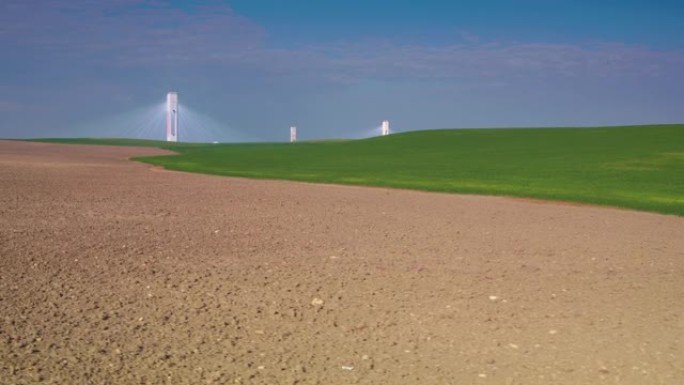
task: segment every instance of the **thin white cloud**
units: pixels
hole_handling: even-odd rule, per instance
[[[33,60],[62,61],[80,65],[95,64],[111,68],[198,67],[208,64],[259,71],[266,76],[303,76],[335,82],[351,82],[372,79],[396,79],[415,80],[480,78],[489,82],[500,78],[531,77],[598,77],[644,76],[649,77],[681,75],[684,56],[683,51],[658,51],[643,47],[614,44],[586,46],[566,44],[504,43],[482,42],[479,38],[468,35],[467,43],[437,46],[405,45],[390,41],[337,42],[318,46],[279,49],[267,46],[267,34],[261,27],[239,15],[223,2],[211,2],[206,5],[180,9],[163,0],[6,0],[0,13],[0,42],[9,53],[13,46],[21,46],[33,53]]]
[[[681,67],[684,63],[684,52],[663,52],[651,50],[647,48],[621,45],[601,45],[586,47],[564,44],[503,44],[459,45],[436,47],[376,45],[371,46],[360,44],[334,47],[332,54],[326,55],[332,48],[326,47],[315,50],[323,57],[329,57],[329,65],[340,68],[363,77],[430,79],[456,79],[476,76],[486,78],[517,76],[564,76],[568,77],[589,76],[613,77],[628,76],[654,76],[681,71]]]
[[[116,65],[158,65],[171,61],[177,63],[190,63],[210,57],[217,51],[248,50],[260,44],[266,34],[260,27],[235,13],[228,7],[220,3],[187,9],[174,8],[164,1],[108,0],[103,1],[85,0],[8,0],[0,13],[0,44],[5,47],[31,49],[34,55],[33,59],[56,60],[83,60],[85,64],[94,63]]]

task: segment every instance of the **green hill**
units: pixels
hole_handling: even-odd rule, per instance
[[[585,128],[505,129],[472,129],[417,131],[362,140],[300,143],[218,144],[171,144],[163,142],[141,143],[176,150],[181,155],[140,158],[136,160],[177,170],[246,177],[379,186],[462,193],[527,197],[598,204],[680,215],[684,215],[684,125],[638,126]],[[127,144],[105,140],[77,140],[82,143]]]

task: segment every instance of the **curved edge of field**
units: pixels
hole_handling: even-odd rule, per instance
[[[421,130],[359,140],[285,143],[208,144],[129,140],[73,139],[52,141],[87,144],[110,144],[158,147],[175,152],[175,156],[139,156],[131,159],[172,170],[223,176],[333,184],[369,186],[461,194],[513,197],[577,203],[684,216],[684,124],[669,125],[569,128],[465,129]]]
[[[469,186],[456,183],[440,188],[432,186],[424,187],[417,183],[406,183],[387,181],[370,181],[359,178],[331,179],[320,178],[314,176],[308,177],[304,175],[294,176],[282,176],[243,171],[194,170],[191,165],[185,165],[181,162],[173,165],[164,164],[162,158],[181,156],[184,154],[168,154],[170,155],[133,157],[129,160],[143,163],[169,171],[197,173],[225,177],[267,180],[277,180],[304,183],[368,187],[373,188],[386,188],[439,193],[499,197],[527,200],[538,203],[567,205],[571,204],[647,212],[684,217],[684,198],[673,200],[666,197],[650,196],[643,196],[643,205],[633,200],[627,200],[620,202],[615,199],[564,195],[560,193],[547,193],[535,191],[524,193],[514,193],[502,191],[497,191],[493,188],[479,187],[474,183]],[[639,194],[635,191],[632,197]]]

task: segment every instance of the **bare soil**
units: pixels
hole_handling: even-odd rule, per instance
[[[214,384],[684,384],[684,218],[639,212],[491,197],[450,195],[386,189],[238,179],[174,172],[156,172],[150,166],[126,160],[132,156],[165,153],[155,149],[0,142],[0,384]]]

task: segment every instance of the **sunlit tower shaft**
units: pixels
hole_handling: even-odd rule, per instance
[[[382,123],[381,130],[382,128],[382,136],[384,136],[389,135],[390,131],[389,125],[389,121],[388,120],[384,120]]]
[[[177,142],[179,137],[179,129],[178,122],[179,124],[178,109],[178,94],[175,92],[168,92],[167,95],[167,117],[166,136],[166,140],[170,142]]]
[[[297,139],[296,127],[292,126],[291,128],[290,126],[290,141],[291,143],[295,143]]]

